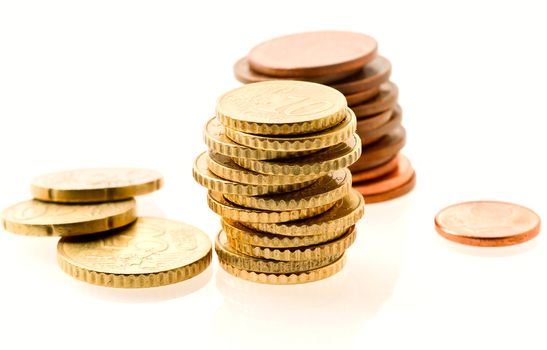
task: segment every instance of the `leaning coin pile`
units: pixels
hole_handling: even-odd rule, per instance
[[[215,117],[207,122],[203,133],[209,150],[195,158],[193,174],[196,181],[208,189],[208,206],[221,217],[222,229],[216,238],[215,247],[222,268],[235,276],[256,282],[275,284],[305,283],[325,278],[338,272],[345,264],[345,250],[353,243],[356,233],[355,224],[364,215],[364,201],[361,195],[351,188],[351,174],[347,168],[357,160],[361,153],[361,141],[355,133],[356,119],[341,93],[329,87],[314,83],[285,80],[264,82],[246,85],[225,94],[218,100]]]
[[[160,286],[181,281],[199,274],[210,264],[212,253],[211,242],[206,234],[186,224],[161,218],[138,217],[134,196],[146,194],[161,188],[164,179],[158,172],[142,169],[110,169],[86,169],[60,172],[37,177],[32,181],[31,190],[34,199],[18,203],[4,210],[2,214],[2,223],[5,230],[17,234],[32,236],[61,236],[57,248],[57,260],[63,271],[75,278],[89,283],[106,286],[131,288]]]
[[[343,93],[357,118],[357,133],[360,137],[363,147],[363,155],[349,168],[353,175],[354,187],[364,195],[367,203],[385,201],[405,194],[414,188],[415,174],[409,160],[399,153],[406,141],[405,130],[401,124],[402,116],[402,108],[397,104],[398,96],[397,86],[388,80],[391,74],[391,63],[385,58],[377,54],[377,42],[371,37],[361,33],[330,31],[321,31],[295,34],[276,38],[259,44],[234,65],[234,72],[237,79],[244,83],[251,83],[276,79],[287,79],[309,81],[326,84]]]

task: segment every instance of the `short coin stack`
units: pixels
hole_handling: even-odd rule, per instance
[[[215,117],[206,123],[204,135],[209,150],[195,158],[192,174],[198,183],[209,189],[208,206],[221,217],[222,228],[216,239],[215,247],[221,266],[230,274],[256,282],[276,284],[288,284],[309,282],[325,278],[339,271],[345,263],[345,250],[353,243],[356,233],[355,224],[364,215],[364,201],[361,195],[351,188],[351,174],[347,168],[357,160],[361,153],[361,141],[355,133],[356,119],[341,93],[329,87],[313,83],[286,80],[263,82],[247,85],[226,93],[218,100]]]
[[[132,197],[155,191],[163,185],[163,177],[157,172],[144,169],[107,168],[103,169],[85,169],[60,172],[37,177],[32,182],[31,191],[35,199],[17,203],[2,212],[2,222],[4,229],[13,233],[31,236],[62,236],[58,244],[58,263],[65,272],[73,277],[86,282],[104,286],[133,288],[158,286],[178,282],[199,274],[210,264],[212,253],[211,242],[206,234],[186,224],[161,218],[137,217],[136,202]]]
[[[357,118],[357,133],[360,137],[363,145],[363,156],[349,168],[353,175],[354,187],[364,195],[368,204],[391,199],[405,194],[414,188],[415,174],[409,160],[399,153],[406,141],[405,130],[401,124],[402,116],[401,107],[397,104],[398,96],[397,86],[389,80],[391,72],[391,63],[385,58],[377,54],[377,42],[369,36],[360,33],[333,31],[320,31],[294,34],[273,39],[262,43],[253,48],[246,57],[239,60],[234,66],[234,72],[238,80],[245,83],[251,83],[276,79],[285,79],[309,81],[326,84],[343,93]]]

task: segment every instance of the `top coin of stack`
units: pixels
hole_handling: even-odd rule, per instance
[[[405,143],[406,137],[405,130],[401,124],[402,110],[397,104],[398,90],[396,85],[388,81],[391,73],[391,63],[385,58],[377,54],[377,42],[370,36],[359,33],[336,31],[321,31],[295,34],[276,38],[262,43],[251,49],[247,56],[234,64],[234,72],[237,79],[244,83],[251,83],[276,79],[289,79],[315,82],[329,85],[344,94],[348,104],[357,117],[357,133],[360,137],[363,145],[363,156],[349,168],[353,174],[354,187],[364,195],[368,203],[386,200],[400,196],[411,190],[415,182],[414,170],[407,159],[399,153]]]
[[[193,175],[198,183],[209,189],[208,200],[209,207],[222,217],[222,229],[217,237],[215,247],[222,267],[231,274],[256,282],[283,284],[310,282],[327,277],[339,271],[344,263],[344,252],[355,240],[355,223],[363,216],[364,200],[351,189],[351,176],[347,168],[359,158],[361,151],[361,142],[355,133],[356,119],[340,92],[319,84],[286,80],[250,84],[228,92],[218,99],[215,117],[206,124],[204,134],[209,151],[198,156],[194,162]]]

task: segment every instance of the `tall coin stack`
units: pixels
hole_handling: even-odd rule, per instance
[[[361,141],[355,133],[357,119],[341,93],[327,86],[306,82],[285,80],[264,82],[242,86],[223,95],[217,102],[216,117],[206,122],[204,137],[209,150],[199,155],[194,161],[193,174],[196,181],[208,189],[208,206],[221,217],[222,229],[216,237],[215,248],[222,268],[232,275],[256,282],[275,284],[289,284],[310,282],[328,277],[339,271],[345,263],[345,250],[353,243],[356,233],[355,224],[364,215],[364,201],[361,195],[351,188],[351,174],[347,168],[357,160],[361,153]]]
[[[391,72],[391,63],[384,57],[377,55],[377,42],[369,36],[360,33],[333,31],[322,31],[295,34],[276,38],[262,43],[253,48],[246,57],[239,60],[234,66],[234,72],[237,79],[245,84],[276,79],[285,79],[310,81],[329,85],[344,94],[350,107],[357,117],[357,133],[362,140],[363,154],[350,168],[353,177],[354,187],[362,193],[368,203],[379,202],[401,196],[411,191],[415,184],[415,173],[408,159],[399,153],[405,144],[406,138],[405,128],[401,125],[402,115],[401,107],[397,104],[398,96],[397,86],[389,80]]]

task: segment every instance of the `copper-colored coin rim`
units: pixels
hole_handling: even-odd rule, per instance
[[[398,94],[398,88],[393,82],[389,81],[384,83],[380,87],[380,92],[375,98],[365,102],[365,103],[356,106],[352,106],[352,109],[357,117],[357,118],[361,118],[366,117],[377,114],[392,108],[397,104]]]
[[[377,96],[379,92],[379,86],[376,86],[371,88],[354,93],[345,95],[347,102],[350,107],[358,105],[370,100],[371,99]]]
[[[363,147],[362,152],[363,156],[357,159],[358,160],[348,167],[353,172],[357,172],[373,168],[383,164],[396,155],[404,146],[406,142],[406,130],[401,126],[391,133],[384,136],[374,143]],[[397,134],[401,134],[391,142],[386,145],[381,143],[385,137],[388,137],[393,134]]]
[[[373,61],[362,67],[360,71],[353,75],[339,82],[329,85],[344,94],[351,94],[377,86],[389,80],[391,73],[391,62],[384,57],[378,55]],[[374,65],[382,67],[382,65],[384,69],[377,71],[376,74],[370,76],[366,73],[369,68]]]
[[[359,119],[357,122],[357,130],[356,132],[360,135],[367,132],[377,128],[385,124],[390,120],[394,113],[394,109],[390,109],[372,116],[365,118]]]
[[[400,153],[399,153],[385,163],[373,168],[366,170],[352,173],[352,179],[353,183],[361,182],[362,181],[366,181],[378,178],[392,171],[396,168],[398,164]]]
[[[416,177],[415,172],[411,179],[400,187],[388,192],[381,193],[370,195],[364,195],[365,200],[366,204],[370,204],[382,202],[397,198],[405,195],[411,191],[415,187],[416,181]]]
[[[388,192],[400,187],[409,181],[414,174],[414,170],[409,160],[404,155],[398,155],[398,161],[397,168],[393,171],[380,178],[375,179],[371,181],[367,181],[359,183],[354,183],[353,187],[365,196]]]
[[[392,131],[401,126],[402,120],[402,114],[400,109],[395,108],[392,117],[386,123],[382,125],[377,128],[367,131],[359,135],[361,136],[362,144],[364,146],[371,144],[379,140],[383,136],[388,134]]]

